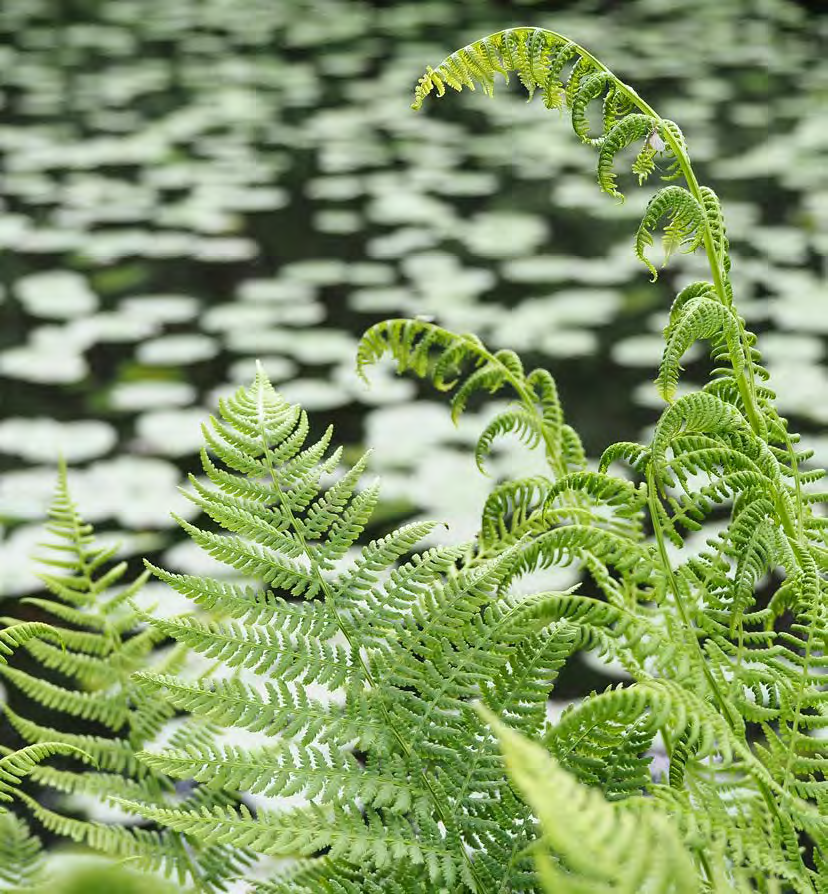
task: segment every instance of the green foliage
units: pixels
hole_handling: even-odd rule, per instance
[[[557,34],[536,29],[514,29],[477,41],[426,74],[416,89],[415,108],[432,91],[482,84],[490,94],[496,74],[516,71],[530,94],[539,89],[549,107],[569,109],[576,134],[599,150],[599,187],[618,197],[614,163],[620,149],[644,139],[633,169],[644,180],[662,149],[672,161],[665,177],[685,181],[658,189],[648,205],[636,236],[635,252],[657,274],[644,253],[660,220],[666,217],[665,251],[705,249],[712,278],[681,289],[671,309],[656,387],[667,402],[649,444],[618,443],[606,449],[597,473],[574,472],[549,456],[549,477],[498,484],[484,511],[478,554],[521,540],[503,580],[534,567],[578,559],[603,592],[605,602],[572,596],[563,619],[579,628],[581,640],[622,663],[635,682],[577,703],[540,737],[559,764],[615,802],[635,801],[642,790],[663,805],[696,865],[691,890],[729,889],[746,882],[762,890],[825,891],[827,828],[824,790],[826,769],[825,636],[828,607],[826,525],[814,509],[826,496],[812,491],[823,472],[801,470],[809,454],[796,451],[796,438],[776,411],[755,342],[733,305],[727,237],[717,197],[696,182],[681,134],[588,53]],[[368,331],[360,348],[361,369],[385,353],[442,389],[464,391],[509,381],[517,400],[510,419],[538,418],[538,398],[519,376],[495,378],[482,372],[491,362],[483,347],[467,350],[470,340],[417,321],[386,321]],[[684,352],[699,339],[708,341],[715,368],[703,390],[675,399]],[[544,831],[560,864],[549,864],[556,890],[580,890],[565,842],[547,827]],[[658,732],[670,762],[669,781],[653,782],[642,771],[640,755]],[[605,884],[628,884],[610,846],[601,853],[598,835],[590,867]],[[685,548],[685,538],[714,514],[728,523],[699,553]],[[593,137],[586,110],[602,98],[605,120],[601,134]],[[644,820],[638,854],[654,862],[634,871],[654,872],[657,848],[647,849]],[[628,462],[639,484],[611,475],[617,461]],[[782,578],[769,599],[760,592],[771,575]],[[498,433],[527,431],[528,426],[494,424]],[[575,61],[566,80],[559,60]],[[460,359],[471,359],[474,370],[460,372]],[[600,828],[601,803],[595,800],[594,824]],[[725,853],[733,863],[718,863],[709,856]],[[654,881],[647,890],[674,890]],[[535,815],[543,819],[538,801],[530,799]]]
[[[154,874],[138,873],[123,866],[85,859],[73,860],[59,857],[55,859],[54,874],[46,884],[34,888],[29,894],[111,894],[116,891],[120,894],[178,894],[186,889],[168,883]]]
[[[164,672],[183,669],[184,652],[179,649],[166,656],[154,653],[162,637],[152,628],[140,628],[138,616],[130,601],[148,576],[146,572],[126,586],[118,586],[126,572],[126,563],[111,564],[117,548],[99,546],[91,526],[82,521],[68,491],[66,467],[62,465],[50,515],[48,553],[38,560],[45,569],[39,576],[50,595],[23,600],[53,620],[53,625],[37,622],[18,624],[8,617],[1,644],[21,644],[43,671],[35,673],[7,663],[0,664],[0,675],[29,702],[54,717],[54,725],[45,725],[3,704],[2,709],[15,733],[29,745],[0,759],[0,799],[19,801],[47,831],[108,854],[137,859],[143,865],[177,871],[179,879],[197,878],[205,891],[220,885],[234,862],[224,851],[193,856],[183,837],[170,831],[157,832],[130,825],[84,820],[46,806],[46,799],[19,786],[24,776],[53,795],[82,797],[105,803],[114,798],[139,797],[163,804],[176,793],[171,779],[138,763],[136,754],[146,740],[159,732],[174,713],[170,706],[146,699],[131,678],[132,672],[153,662]],[[41,762],[58,754],[73,759],[59,768]],[[192,795],[193,804],[203,803],[202,793]]]
[[[694,868],[692,855],[683,842],[679,829],[666,811],[652,799],[637,794],[609,803],[596,788],[585,785],[563,769],[545,749],[510,730],[487,712],[489,719],[499,736],[507,770],[540,821],[542,833],[535,854],[540,884],[548,894],[602,894],[617,891],[660,891],[671,894],[700,894],[703,890],[730,894],[751,890],[742,879],[734,880],[721,849],[711,851],[707,856],[710,884],[703,887]]]
[[[5,891],[29,888],[41,878],[43,855],[39,839],[32,835],[28,825],[12,813],[0,811],[0,891]]]
[[[616,163],[622,149],[638,148],[632,170],[643,183],[666,154],[668,184],[654,193],[638,229],[634,249],[656,278],[645,252],[664,219],[665,252],[705,250],[711,278],[681,288],[670,311],[656,387],[666,403],[648,443],[612,443],[592,469],[545,369],[526,370],[513,351],[490,352],[479,339],[418,320],[388,320],[369,329],[357,350],[360,373],[385,356],[451,395],[453,418],[485,394],[510,394],[514,402],[485,426],[473,455],[480,467],[498,437],[512,434],[545,457],[546,473],[494,485],[474,544],[414,551],[434,525],[415,522],[358,547],[378,500],[378,486],[362,484],[366,458],[343,470],[330,430],[313,440],[306,413],[279,396],[260,369],[205,428],[204,479],[192,478],[189,496],[206,518],[180,524],[196,544],[235,572],[231,581],[151,570],[207,615],[147,619],[149,627],[126,638],[139,618],[122,596],[82,612],[114,580],[89,576],[98,561],[63,494],[55,521],[74,558],[44,580],[58,599],[37,603],[61,621],[89,629],[64,631],[65,651],[37,638],[23,644],[42,663],[84,683],[72,692],[7,669],[0,672],[41,704],[105,726],[119,738],[68,737],[11,719],[28,740],[53,739],[81,747],[120,780],[109,794],[167,831],[131,837],[133,853],[170,855],[174,841],[216,869],[220,887],[239,848],[287,860],[281,875],[253,885],[257,892],[355,894],[621,891],[672,894],[755,891],[821,894],[828,891],[828,719],[825,676],[828,627],[828,543],[820,478],[775,408],[755,340],[734,306],[726,230],[716,195],[696,181],[681,133],[584,49],[553,32],[520,27],[491,36],[455,52],[418,83],[415,108],[431,93],[480,84],[491,94],[497,76],[512,72],[550,108],[568,110],[577,136],[597,150],[599,188],[619,198]],[[573,703],[553,722],[547,716],[547,697],[563,664],[579,648],[620,663],[632,681]],[[584,592],[519,594],[515,579],[539,569],[572,563],[584,573]],[[195,678],[183,672],[177,652],[158,668],[143,667],[154,645],[167,638],[219,665],[218,673]],[[706,341],[715,367],[703,389],[677,397],[683,355],[696,341]],[[151,742],[173,709],[191,714],[194,724],[162,746]],[[170,777],[200,782],[193,799],[175,803],[165,796]],[[292,800],[277,807],[233,803],[236,792]],[[687,538],[713,519],[720,530],[698,550]],[[32,778],[54,785],[73,775],[32,767]],[[664,774],[649,768],[658,748],[667,757]]]
[[[410,524],[352,553],[377,501],[377,486],[359,486],[365,459],[346,472],[339,469],[339,450],[330,451],[331,431],[309,442],[306,413],[282,400],[260,370],[253,384],[221,404],[221,419],[212,419],[202,460],[209,485],[192,478],[190,498],[227,532],[181,523],[207,552],[270,587],[257,590],[155,570],[160,578],[227,620],[152,619],[152,628],[227,666],[227,677],[187,683],[172,675],[138,674],[146,694],[213,722],[260,733],[261,744],[248,747],[208,738],[189,746],[146,752],[140,757],[151,769],[214,786],[273,796],[302,796],[307,804],[279,811],[220,808],[208,811],[129,804],[155,821],[209,843],[235,842],[270,856],[326,857],[290,871],[274,890],[358,890],[343,880],[360,867],[360,884],[375,890],[433,890],[452,889],[532,891],[532,872],[522,849],[534,836],[534,823],[503,779],[495,742],[471,707],[482,694],[519,728],[538,736],[544,725],[546,697],[559,668],[576,644],[575,630],[553,605],[565,596],[550,593],[523,600],[496,595],[515,550],[459,569],[464,549],[437,548],[409,557],[433,524]]]

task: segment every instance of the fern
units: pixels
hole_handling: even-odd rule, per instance
[[[12,813],[0,811],[0,891],[19,891],[33,886],[43,878],[43,854],[39,839],[33,835],[26,823]]]
[[[803,492],[823,474],[800,469],[808,454],[796,453],[796,438],[776,411],[754,337],[734,307],[726,229],[717,196],[696,181],[680,128],[657,113],[588,52],[553,32],[521,27],[482,39],[427,73],[416,88],[415,109],[432,90],[459,89],[484,79],[489,93],[496,74],[516,71],[527,90],[552,90],[551,107],[568,107],[577,136],[597,148],[599,188],[619,198],[615,162],[620,151],[636,142],[640,147],[633,169],[642,182],[655,170],[655,155],[665,152],[670,163],[664,179],[685,181],[660,188],[649,202],[635,239],[635,252],[656,279],[657,271],[645,253],[664,218],[665,253],[705,249],[711,281],[692,283],[679,293],[671,310],[656,387],[667,402],[650,444],[618,443],[606,449],[596,475],[567,467],[562,438],[544,441],[551,477],[498,484],[484,510],[478,554],[490,555],[507,546],[514,551],[499,591],[517,575],[545,565],[578,562],[601,589],[605,603],[570,598],[561,617],[579,629],[578,642],[621,662],[636,680],[632,685],[585,699],[542,735],[560,764],[578,779],[626,805],[646,793],[666,806],[672,831],[695,866],[691,890],[730,890],[743,884],[763,890],[826,891],[825,711],[826,549],[823,520],[813,510],[826,496]],[[489,356],[480,345],[465,351],[470,336],[433,335],[422,324],[395,320],[373,326],[360,344],[360,368],[386,354],[445,389],[444,369],[467,357],[485,368]],[[696,340],[707,340],[715,368],[703,390],[675,399],[683,355]],[[492,434],[515,429],[532,448],[543,442],[526,420],[540,416],[529,389],[503,376],[519,397],[509,425],[496,420],[481,440],[487,448]],[[640,755],[659,732],[670,759],[670,784],[651,782],[644,773]],[[685,556],[682,549],[687,531],[699,530],[713,512],[729,514],[727,527],[698,555]],[[544,863],[542,875],[554,879],[554,890],[600,890],[576,879],[580,870],[559,850],[560,864]],[[608,862],[593,884],[628,884],[643,891],[650,865],[641,862],[635,886]],[[756,591],[761,581],[781,568],[784,582],[765,606]],[[603,100],[603,131],[596,135],[587,110],[596,100]],[[628,462],[640,485],[612,476],[611,464]],[[469,55],[492,61],[489,71],[462,70],[462,59]],[[450,384],[461,390],[476,384],[476,369]],[[524,787],[537,816],[547,809]],[[668,872],[651,889],[671,890]],[[655,533],[650,543],[640,533],[649,526]],[[667,551],[668,541],[680,550],[676,559]],[[604,808],[595,800],[595,823]]]
[[[546,458],[546,473],[493,486],[475,544],[414,552],[433,524],[415,522],[359,547],[379,496],[376,485],[362,485],[365,458],[343,471],[330,429],[313,441],[306,413],[282,399],[262,373],[220,406],[221,416],[204,429],[203,479],[192,478],[189,496],[207,520],[179,523],[195,543],[242,578],[231,583],[150,569],[207,614],[164,619],[137,614],[122,597],[86,612],[115,578],[90,576],[87,534],[62,496],[55,520],[75,559],[46,581],[58,599],[37,603],[64,624],[65,650],[21,631],[17,640],[44,664],[84,684],[72,694],[10,668],[0,671],[34,699],[109,727],[109,737],[61,734],[8,714],[22,736],[35,744],[51,739],[87,752],[99,765],[95,792],[117,776],[113,799],[164,830],[120,834],[110,851],[205,861],[210,885],[230,876],[248,851],[286,860],[282,873],[252,885],[255,892],[352,894],[588,892],[823,894],[828,891],[826,636],[828,629],[828,544],[817,471],[776,409],[756,343],[734,305],[726,227],[716,194],[696,181],[682,133],[583,48],[551,31],[519,27],[476,41],[427,71],[416,89],[415,108],[431,93],[480,85],[487,94],[511,71],[550,108],[568,109],[577,136],[598,151],[598,187],[619,198],[617,161],[620,151],[638,145],[632,172],[645,181],[663,152],[669,165],[638,229],[634,249],[656,278],[645,252],[664,219],[665,252],[704,250],[711,276],[680,291],[669,314],[656,386],[666,403],[648,443],[612,443],[592,470],[547,371],[526,369],[513,351],[490,352],[476,336],[456,334],[421,320],[389,320],[369,328],[357,350],[360,373],[385,356],[449,393],[455,420],[473,400],[505,391],[514,402],[485,426],[474,453],[480,467],[499,436],[513,434]],[[550,722],[545,702],[563,664],[579,649],[620,663],[632,681],[588,696]],[[24,770],[36,781],[73,785],[71,772],[30,766],[20,757],[10,760],[9,788],[57,828],[106,846],[112,831],[51,815],[17,787]],[[576,564],[594,587],[518,596],[513,581],[539,568]],[[177,657],[127,677],[167,637],[220,666],[216,674],[194,678],[183,672]],[[703,389],[677,397],[682,357],[697,340],[707,341],[715,368]],[[163,746],[151,741],[173,710],[192,714],[192,726]],[[713,514],[721,525],[699,552],[687,549],[687,533],[701,530]],[[164,797],[175,777],[201,784],[183,803]],[[253,808],[234,793],[294,799],[290,806]],[[659,776],[649,766],[654,749],[663,747],[668,765]],[[117,678],[118,686],[96,700],[85,693]],[[129,636],[140,616],[149,627]]]
[[[541,747],[507,728],[487,713],[500,741],[508,771],[540,820],[542,832],[541,846],[534,851],[543,890],[552,894],[600,894],[613,891],[658,891],[667,894],[700,894],[704,891],[728,894],[752,890],[744,879],[735,880],[728,868],[724,850],[720,843],[705,856],[710,882],[703,886],[694,870],[693,856],[683,842],[681,834],[674,821],[650,799],[632,794],[613,803],[604,799],[600,792],[577,781]]]
[[[78,819],[46,806],[42,797],[35,797],[19,785],[25,775],[37,786],[63,795],[82,796],[105,802],[117,797],[143,797],[160,803],[175,795],[170,778],[140,765],[135,756],[142,743],[159,731],[174,713],[168,706],[144,699],[129,676],[134,670],[147,666],[161,637],[154,629],[141,629],[129,601],[146,580],[146,573],[124,587],[116,587],[126,573],[126,563],[111,564],[116,548],[97,545],[91,525],[84,523],[69,495],[66,465],[61,465],[56,494],[50,509],[48,554],[39,560],[46,570],[39,575],[50,596],[23,600],[54,620],[52,625],[39,622],[16,624],[10,618],[0,636],[0,645],[21,644],[44,672],[39,675],[5,663],[0,664],[0,673],[20,694],[55,718],[53,727],[34,721],[7,705],[2,706],[11,727],[29,745],[0,759],[0,799],[20,801],[47,831],[112,855],[139,859],[145,865],[177,872],[180,880],[191,877],[205,890],[221,887],[234,862],[222,851],[191,857],[187,843],[174,833],[160,833],[130,826]],[[179,650],[161,660],[160,670],[181,669],[183,653]],[[61,769],[41,762],[56,754],[72,759]],[[78,721],[87,721],[87,732],[76,732]],[[216,875],[213,863],[222,867]]]
[[[313,884],[312,890],[357,890],[342,882],[361,866],[377,891],[455,889],[532,891],[532,872],[521,851],[535,836],[531,817],[499,779],[497,752],[470,704],[481,694],[522,729],[537,735],[544,725],[547,690],[575,644],[574,629],[545,610],[559,596],[547,593],[524,601],[495,595],[513,553],[509,550],[460,570],[463,548],[433,549],[405,560],[432,525],[411,524],[363,547],[355,560],[345,560],[378,499],[375,486],[357,489],[364,462],[337,474],[339,451],[330,452],[330,431],[308,444],[305,412],[284,402],[259,369],[254,384],[221,405],[222,419],[213,419],[202,461],[210,485],[193,480],[192,500],[226,530],[223,535],[184,523],[192,538],[208,552],[272,589],[262,593],[154,570],[179,592],[209,594],[210,605],[237,619],[210,623],[193,618],[152,621],[153,629],[227,665],[227,678],[190,683],[169,675],[138,674],[145,693],[212,722],[259,732],[265,739],[256,747],[233,745],[214,739],[189,747],[146,752],[140,757],[151,769],[214,786],[280,796],[302,795],[308,805],[278,812],[222,808],[202,812],[130,802],[148,818],[208,843],[235,842],[270,856],[327,856],[300,867],[274,886]]]

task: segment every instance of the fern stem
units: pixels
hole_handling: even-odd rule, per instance
[[[305,538],[300,520],[296,517],[288,500],[285,499],[283,490],[274,466],[268,444],[261,404],[259,402],[259,433],[262,443],[265,463],[283,508],[306,556],[324,594],[326,603],[333,612],[338,628],[347,641],[351,654],[357,658],[368,686],[378,694],[378,703],[388,726],[406,757],[411,761],[414,753],[410,745],[401,734],[394,723],[383,697],[383,690],[375,682],[370,667],[360,649],[355,643],[350,629],[342,619],[333,593],[326,578],[322,573],[314,554]],[[424,787],[429,793],[439,816],[446,828],[450,828],[451,817],[445,812],[443,805],[426,773],[419,767],[420,776]],[[474,881],[478,892],[484,890],[471,857],[466,848],[462,847],[463,856],[468,866],[470,875]]]
[[[709,667],[696,635],[696,630],[691,621],[690,616],[681,594],[668,554],[655,503],[658,498],[654,470],[651,462],[647,468],[646,474],[648,489],[648,505],[660,558],[682,623],[689,633],[698,655],[699,663],[713,695],[719,706],[721,712],[731,729],[736,732],[737,728],[730,711],[730,707]]]
[[[659,122],[664,120],[633,88],[622,81],[605,65],[585,48],[570,41],[565,35],[552,31],[545,32],[561,43],[570,43],[577,54],[597,69],[604,72],[612,79],[616,89],[622,94],[641,112]],[[754,432],[761,435],[765,430],[761,414],[757,405],[756,388],[749,350],[743,339],[742,349],[746,357],[741,373],[735,373],[735,358],[731,358],[737,383],[747,417]],[[668,128],[663,128],[662,135],[678,163],[690,193],[700,206],[705,207],[700,186],[686,151],[677,138]],[[721,302],[726,305],[730,304],[725,286],[723,266],[715,245],[709,221],[705,217],[703,224],[703,243],[713,279],[713,284]]]
[[[658,549],[676,605],[681,621],[689,632],[699,658],[699,662],[711,691],[719,706],[721,712],[731,730],[740,739],[729,705],[709,667],[697,638],[696,634],[680,592],[666,548],[663,533],[659,524],[655,503],[658,498],[652,465],[649,463],[646,474],[648,489],[648,504]],[[757,784],[763,798],[771,811],[781,822],[782,813],[779,805],[773,795],[771,789],[777,791],[783,798],[788,796],[787,790],[765,774],[765,778],[756,775]],[[755,757],[750,749],[746,747],[742,750],[742,756],[755,763]]]
[[[527,408],[531,412],[542,419],[542,414],[538,411],[537,402],[526,386],[516,377],[512,373],[505,364],[498,364],[503,368],[505,378],[513,388],[521,401]],[[557,478],[565,476],[568,471],[561,455],[555,451],[555,446],[551,441],[545,426],[541,424],[540,429],[548,462]],[[496,357],[484,349],[481,353],[485,355],[488,362],[500,363]]]

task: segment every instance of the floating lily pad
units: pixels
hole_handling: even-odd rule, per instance
[[[315,229],[323,233],[338,234],[349,234],[358,233],[362,228],[363,224],[361,216],[351,210],[322,210],[313,216],[313,225]]]
[[[615,343],[610,350],[611,358],[621,366],[632,367],[657,368],[661,361],[665,345],[664,340],[660,335],[652,334],[644,334],[629,337]],[[702,347],[696,342],[686,353],[683,358],[684,363],[692,362],[702,354]]]
[[[200,362],[213,358],[219,352],[219,347],[214,339],[202,334],[194,333],[188,334],[165,336],[142,343],[137,350],[136,355],[139,362],[147,365],[160,366],[173,366],[186,365]]]
[[[36,229],[29,230],[11,247],[23,253],[34,254],[60,254],[81,250],[91,237],[85,230],[79,227],[66,225],[62,228],[41,227]]]
[[[157,410],[143,414],[137,419],[135,431],[140,452],[175,457],[198,453],[203,444],[202,426],[208,416],[207,411],[199,408]]]
[[[349,201],[364,193],[365,187],[361,179],[355,176],[330,176],[311,180],[306,184],[305,191],[309,198],[316,200],[341,201]]]
[[[469,250],[478,255],[495,258],[510,258],[533,254],[549,237],[549,226],[538,216],[512,211],[482,212],[465,223],[457,233]]]
[[[181,474],[172,464],[157,458],[124,456],[112,460],[102,461],[86,469],[72,471],[73,496],[79,506],[83,507],[84,516],[91,521],[113,518],[128,529],[154,529],[173,526],[176,522],[169,516],[172,511],[186,518],[193,517],[199,510],[177,492]]]
[[[44,538],[43,524],[18,525],[5,539],[0,540],[0,599],[35,591],[42,587],[42,583],[36,576],[36,570],[32,557],[36,553]],[[3,501],[2,489],[0,489],[0,508]]]
[[[405,257],[411,252],[432,248],[438,241],[440,235],[425,227],[403,227],[388,234],[371,238],[367,246],[367,254],[371,257],[380,259]]]
[[[83,256],[89,263],[112,264],[133,256],[143,258],[175,258],[193,256],[199,239],[191,233],[171,231],[132,230],[117,229],[115,230],[96,230],[94,239],[86,239],[83,244]]]
[[[304,302],[312,300],[314,295],[314,289],[312,285],[294,280],[280,279],[255,279],[243,281],[238,287],[237,295],[240,300],[261,303],[283,303]]]
[[[70,343],[63,346],[42,344],[32,344],[0,353],[0,373],[10,378],[45,384],[67,384],[83,380],[88,375],[88,366],[83,356],[75,350],[75,346]]]
[[[328,410],[344,406],[351,402],[352,398],[347,388],[336,382],[322,379],[295,379],[280,384],[280,391],[288,402],[300,404],[305,410],[316,411]]]
[[[397,191],[375,197],[369,204],[366,212],[368,219],[377,224],[386,225],[431,224],[440,220],[446,228],[454,218],[453,210],[449,204],[426,194],[407,191],[403,188]],[[454,224],[459,230],[459,224]]]
[[[159,327],[155,321],[134,315],[113,312],[109,313],[99,313],[82,319],[74,320],[66,327],[67,336],[76,344],[89,346],[102,343],[111,343],[134,342],[149,338],[157,334]]]
[[[769,332],[762,334],[760,344],[762,357],[771,367],[771,372],[776,364],[812,364],[821,360],[825,355],[825,347],[824,340],[816,336],[796,333]]]
[[[223,263],[245,261],[255,258],[259,252],[257,244],[251,240],[239,237],[216,237],[199,239],[194,245],[192,254],[198,259],[203,261]]]
[[[401,287],[392,287],[388,288],[381,288],[361,289],[351,292],[348,297],[348,304],[354,311],[365,313],[387,312],[392,315],[402,315],[410,313],[416,313],[417,299],[412,290]]]
[[[497,330],[496,336],[498,345],[520,350],[538,348],[556,356],[572,356],[593,352],[597,343],[594,335],[579,328],[599,326],[610,321],[620,306],[621,300],[620,293],[602,290],[578,290],[566,290],[541,298],[528,299],[506,313]]]
[[[295,363],[287,358],[279,356],[263,356],[256,358],[246,358],[238,360],[230,365],[228,372],[231,382],[247,385],[254,379],[256,359],[261,364],[266,374],[277,387],[281,387],[279,383],[287,382],[295,375],[297,367]]]
[[[595,353],[598,347],[598,339],[593,332],[586,330],[570,330],[560,329],[544,335],[539,341],[538,348],[544,353],[552,357],[563,358],[585,356],[589,356]]]
[[[18,280],[15,285],[16,294],[27,311],[35,316],[51,319],[69,319],[92,313],[97,307],[97,298],[88,285],[85,278],[79,274],[69,270],[56,270],[30,275]]]
[[[16,417],[0,421],[0,452],[19,456],[34,462],[56,462],[61,456],[70,463],[92,459],[107,453],[116,443],[116,432],[108,423],[93,420],[69,422],[61,422],[45,417],[30,418]]]
[[[812,420],[822,425],[828,424],[828,403],[825,398],[828,393],[828,368],[807,361],[799,362],[798,358],[792,357],[785,361],[776,361],[772,367],[772,384],[777,397],[777,403],[780,411],[786,415],[796,415]]]
[[[333,374],[333,380],[345,389],[355,402],[376,406],[389,404],[402,405],[412,400],[416,393],[416,385],[411,379],[399,377],[386,365],[374,367],[371,371],[369,385],[357,374],[354,363],[350,362],[337,367]]]
[[[191,404],[195,397],[196,392],[192,385],[184,382],[146,380],[119,383],[109,391],[108,402],[113,409],[124,411],[136,411],[168,407],[183,407]]]
[[[331,258],[321,258],[310,260],[293,262],[282,269],[282,275],[289,280],[313,286],[323,286],[336,284],[347,280],[347,265],[342,260]]]
[[[242,353],[273,353],[286,355],[304,364],[321,365],[346,361],[353,361],[356,349],[356,339],[341,331],[332,329],[294,330],[281,328],[270,330],[233,330],[226,334],[226,346],[231,350]]]
[[[347,265],[345,279],[349,284],[361,286],[382,286],[391,284],[395,278],[395,273],[391,265],[375,262],[358,262]]]
[[[301,327],[312,327],[322,322],[325,318],[326,312],[323,305],[312,300],[301,303],[263,304],[237,303],[214,306],[203,315],[201,323],[206,331],[218,334],[225,333],[231,330],[246,331],[266,331],[280,326]]]

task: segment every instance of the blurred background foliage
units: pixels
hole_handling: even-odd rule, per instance
[[[504,86],[494,101],[468,92],[415,114],[408,109],[414,84],[425,66],[486,33],[521,23],[549,27],[581,42],[685,131],[700,178],[719,191],[729,223],[738,305],[757,331],[785,413],[827,464],[828,206],[826,15],[790,0],[634,0],[602,2],[287,0],[4,0],[0,8],[0,400],[0,595],[4,614],[26,614],[16,599],[37,589],[30,562],[62,452],[70,465],[73,492],[85,517],[122,541],[125,555],[149,554],[176,571],[205,571],[209,562],[179,538],[168,512],[192,513],[175,488],[196,465],[201,423],[218,398],[251,379],[257,356],[285,396],[303,403],[317,423],[335,421],[340,442],[374,449],[373,467],[384,478],[382,526],[418,515],[446,519],[452,540],[470,537],[490,481],[479,476],[467,451],[482,423],[474,411],[455,430],[434,394],[387,371],[367,391],[352,372],[356,338],[366,326],[388,316],[425,314],[450,328],[475,331],[494,347],[512,347],[556,375],[568,414],[594,457],[609,441],[638,436],[659,410],[652,381],[660,352],[660,330],[676,287],[703,272],[702,258],[680,257],[654,286],[631,252],[632,231],[654,186],[629,191],[626,205],[613,204],[594,184],[593,153],[541,105]],[[572,695],[601,684],[607,671],[584,658],[569,684]],[[492,477],[532,467],[520,450],[503,448],[491,462]],[[151,585],[145,598],[174,613],[170,595]],[[690,356],[689,375],[700,382],[708,370],[700,356]],[[565,569],[553,583],[567,586],[573,578]]]

